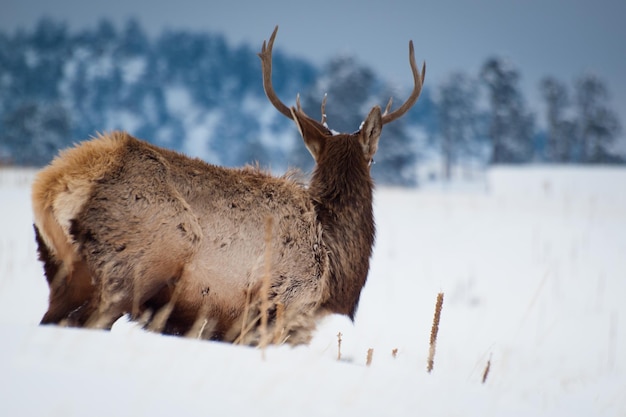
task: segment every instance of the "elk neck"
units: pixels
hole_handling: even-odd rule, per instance
[[[322,226],[324,243],[329,254],[328,296],[322,307],[334,313],[344,314],[353,319],[358,305],[361,290],[365,283],[369,268],[369,262],[375,235],[375,228],[372,203],[373,184],[361,146],[347,137],[328,145],[335,148],[323,153],[318,160],[310,182],[309,192],[314,203],[317,217]]]

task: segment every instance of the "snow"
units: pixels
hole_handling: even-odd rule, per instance
[[[359,416],[394,415],[532,416],[626,416],[626,304],[623,300],[626,293],[626,170],[609,168],[528,167],[492,169],[478,187],[430,187],[424,190],[378,189],[374,197],[378,232],[371,271],[354,325],[344,317],[332,317],[321,323],[311,346],[267,348],[264,355],[258,349],[151,334],[122,319],[109,332],[36,325],[47,307],[47,286],[36,253],[30,215],[29,188],[32,171],[0,169],[0,415],[98,416],[183,415]],[[433,373],[426,373],[429,337],[436,296],[440,291],[445,293]],[[342,360],[337,361],[337,332],[342,332]],[[374,348],[372,365],[365,366],[367,349]],[[481,382],[488,359],[492,363],[485,384]],[[399,349],[395,359],[390,352]]]
[[[121,61],[120,65],[121,73],[123,80],[125,84],[132,84],[137,82],[143,77],[147,70],[148,64],[146,58],[142,57],[132,57]]]
[[[287,128],[283,129],[277,128],[277,120],[287,119],[281,114],[271,105],[268,105],[267,98],[260,98],[252,94],[246,94],[242,101],[242,106],[241,110],[246,114],[251,115],[257,119],[259,123],[259,128],[258,141],[267,149],[277,152],[291,147],[288,144],[294,143],[294,131],[291,124],[286,124]]]
[[[164,89],[166,105],[170,113],[182,122],[186,135],[186,139],[182,151],[192,157],[198,157],[210,162],[216,162],[220,158],[206,146],[211,142],[210,137],[215,128],[219,123],[223,116],[220,110],[209,111],[209,112],[200,111],[189,91],[180,85],[173,87],[168,87]]]
[[[133,131],[137,131],[145,121],[141,115],[134,112],[123,109],[115,109],[107,112],[106,123],[106,131],[120,130]]]
[[[164,88],[164,94],[167,107],[170,112],[177,112],[177,115],[183,115],[187,114],[191,112],[193,107],[193,99],[188,91],[184,87],[179,86]]]
[[[193,121],[191,118],[184,120],[186,130],[186,140],[183,147],[183,152],[190,156],[202,158],[205,160],[213,162],[219,160],[219,156],[208,148],[206,144],[211,142],[211,137],[216,128],[223,116],[219,110],[208,112],[203,115],[198,115]]]

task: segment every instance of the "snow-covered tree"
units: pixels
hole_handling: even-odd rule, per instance
[[[440,132],[441,150],[443,162],[443,175],[446,180],[451,179],[453,166],[459,163],[460,159],[478,156],[480,146],[479,121],[479,112],[477,107],[478,93],[478,84],[463,73],[454,73],[439,87],[438,110],[438,119]]]
[[[532,114],[527,110],[521,93],[518,88],[519,72],[506,61],[499,58],[490,58],[483,66],[481,72],[481,78],[486,86],[489,94],[490,112],[489,111],[490,122],[489,135],[492,141],[492,151],[491,164],[528,162],[533,156],[533,147],[534,119]]]
[[[566,84],[553,77],[544,77],[540,83],[540,90],[546,105],[547,139],[545,154],[546,160],[550,162],[567,162],[572,160],[577,135],[575,122],[567,118],[566,114],[571,104]]]
[[[25,102],[3,118],[3,130],[0,140],[5,147],[11,149],[9,162],[19,165],[40,166],[48,163],[56,153],[60,149],[71,145],[69,117],[64,107],[57,103],[47,104],[35,102]]]
[[[615,112],[608,105],[609,93],[605,83],[595,75],[587,74],[576,81],[576,102],[578,109],[579,125],[579,132],[581,140],[581,156],[582,162],[594,163],[605,162],[615,162],[621,159],[612,148],[621,129],[621,124]]]

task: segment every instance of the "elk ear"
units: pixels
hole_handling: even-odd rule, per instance
[[[315,160],[317,161],[325,143],[326,137],[333,134],[322,124],[310,118],[293,107],[290,109],[294,120],[307,148]]]
[[[374,106],[363,123],[359,133],[360,140],[365,156],[368,160],[372,158],[377,151],[378,143],[382,130],[382,116],[380,107]]]

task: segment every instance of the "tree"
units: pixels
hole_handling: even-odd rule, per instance
[[[546,103],[547,135],[547,139],[546,160],[550,162],[567,162],[572,160],[573,156],[573,150],[576,140],[576,131],[574,122],[565,118],[565,114],[570,104],[570,101],[566,85],[553,77],[544,77],[540,83],[540,89],[543,97]]]
[[[589,163],[614,162],[620,159],[611,148],[621,130],[621,125],[616,113],[607,106],[609,97],[608,90],[604,82],[594,75],[589,74],[581,77],[576,83],[576,100],[580,124],[579,129],[581,140],[581,161]]]
[[[95,26],[72,33],[63,23],[43,18],[33,30],[19,30],[14,34],[0,33],[0,158],[7,162],[35,164],[48,162],[60,148],[98,133],[121,128],[134,135],[177,150],[193,150],[215,162],[236,165],[259,160],[262,165],[282,166],[312,166],[312,160],[291,122],[270,107],[263,91],[259,61],[255,53],[258,47],[230,47],[223,36],[197,32],[169,31],[154,39],[147,36],[137,20],[130,20],[118,28],[109,20],[103,18]],[[288,57],[277,50],[274,59],[274,86],[278,95],[293,104],[297,92],[311,92],[303,96],[304,109],[317,119],[323,94],[328,91],[328,122],[336,131],[354,132],[373,105],[384,105],[391,91],[370,69],[358,64],[354,59],[342,57],[327,64],[322,73],[307,61]],[[426,89],[417,108],[405,117],[385,127],[373,174],[379,182],[409,185],[416,181],[415,165],[419,149],[414,133],[427,124],[428,114],[435,111]],[[432,122],[427,128],[435,137],[436,123]],[[303,163],[291,157],[291,152],[302,156]]]
[[[118,49],[118,53],[123,56],[147,56],[150,49],[150,42],[138,20],[132,18],[127,21],[122,33]]]
[[[519,73],[506,62],[499,58],[491,58],[483,65],[480,76],[489,91],[490,114],[490,122],[489,135],[492,141],[492,150],[491,163],[515,163],[526,162],[531,159],[533,151],[532,136],[533,138],[534,120],[533,115],[526,110],[523,98],[517,86],[519,79]]]
[[[40,166],[49,162],[59,149],[66,147],[71,144],[70,135],[70,124],[69,117],[64,107],[57,103],[25,102],[5,116],[3,122],[4,130],[0,136],[1,141],[10,149],[10,162],[20,165]]]
[[[443,161],[443,173],[446,180],[451,178],[453,166],[458,163],[463,156],[468,157],[476,153],[477,143],[479,138],[478,129],[478,112],[476,104],[478,93],[477,84],[463,73],[454,73],[439,87],[438,118],[441,135],[441,150]]]
[[[22,94],[28,95],[30,100],[35,98],[50,101],[59,100],[59,81],[62,77],[69,50],[69,38],[65,24],[55,22],[47,18],[42,18],[37,25],[25,52],[27,67],[25,75],[26,80],[25,89]]]

